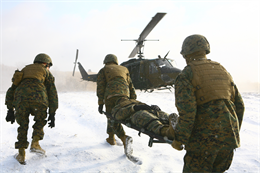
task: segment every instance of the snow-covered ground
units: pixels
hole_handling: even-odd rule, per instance
[[[40,173],[49,172],[72,172],[76,173],[81,172],[175,172],[181,172],[183,165],[183,157],[186,151],[179,151],[175,150],[168,144],[153,144],[153,148],[148,146],[149,137],[143,134],[139,137],[137,131],[124,126],[126,133],[133,137],[134,143],[133,142],[134,155],[142,159],[143,165],[138,165],[134,164],[128,160],[124,154],[122,143],[117,137],[118,146],[110,146],[105,140],[107,136],[106,131],[106,120],[105,116],[98,113],[97,97],[94,91],[84,91],[80,92],[59,92],[59,108],[56,114],[55,128],[49,128],[45,125],[45,135],[44,140],[40,142],[42,148],[46,150],[47,157],[42,158],[29,152],[27,148],[26,155],[27,165],[21,165],[15,160],[13,156],[18,151],[13,147],[16,140],[18,124],[8,124],[5,120],[7,110],[4,105],[5,93],[0,93],[1,109],[0,108],[1,118],[1,123],[0,132],[1,136],[0,151],[0,172],[36,172]],[[241,130],[241,147],[236,149],[232,164],[230,168],[227,172],[231,173],[246,172],[252,173],[255,172],[260,172],[260,155],[259,150],[260,140],[260,93],[242,93],[246,108],[244,118]],[[137,92],[139,100],[148,104],[156,104],[160,106],[162,110],[169,113],[176,112],[173,92],[165,91],[155,91],[152,93]],[[30,122],[30,128],[28,134],[29,142],[31,139],[33,121],[31,117]]]

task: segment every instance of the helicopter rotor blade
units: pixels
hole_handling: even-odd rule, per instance
[[[138,39],[138,41],[143,41],[147,36],[153,29],[157,24],[165,15],[167,13],[157,13],[148,24],[145,28],[140,35]]]
[[[76,55],[76,56],[74,64],[75,64],[74,67],[72,76],[74,76],[76,64],[77,64],[78,54],[78,50],[77,48]]]
[[[170,51],[168,51],[166,55],[165,54],[164,58],[165,60],[168,55]]]
[[[137,44],[130,54],[129,57],[130,58],[134,57],[138,52],[138,50],[141,54],[141,49],[143,46],[143,42],[146,41],[145,39],[148,35],[158,23],[165,15],[167,13],[157,13],[148,24],[142,32],[139,37],[137,41],[136,39]]]
[[[129,58],[130,58],[134,57],[137,53],[139,48],[137,45],[132,51],[129,56]]]

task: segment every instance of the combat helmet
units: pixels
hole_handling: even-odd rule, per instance
[[[51,58],[49,58],[51,57],[46,54],[42,53],[41,53],[39,54],[35,57],[33,64],[34,63],[46,63],[50,65],[51,67],[53,65],[52,62]]]
[[[114,62],[114,63],[118,64],[118,61],[116,56],[112,54],[110,54],[106,55],[106,56],[103,63],[105,64],[110,62]]]
[[[207,55],[208,54],[210,53],[210,45],[208,41],[205,37],[201,35],[195,34],[196,35],[191,35],[186,38],[183,42],[182,49],[180,53],[184,56],[187,55],[191,54],[195,52],[205,50]]]

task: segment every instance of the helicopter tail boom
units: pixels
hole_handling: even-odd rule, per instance
[[[96,82],[97,80],[97,74],[88,74],[81,64],[82,63],[78,62],[78,67],[81,74],[83,80],[91,81]]]

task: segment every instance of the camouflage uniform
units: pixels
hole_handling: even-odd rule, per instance
[[[54,78],[52,74],[46,68],[43,64],[36,63],[27,66],[21,70],[24,73],[28,74],[32,73],[27,69],[32,69],[32,68],[41,70],[45,72],[43,76],[39,78],[43,80],[35,78],[23,78],[18,86],[12,85],[8,90],[6,94],[6,99],[5,103],[6,103],[8,109],[15,108],[16,112],[15,114],[15,118],[17,122],[20,126],[18,128],[18,142],[15,143],[15,149],[23,148],[27,148],[29,143],[27,140],[27,135],[29,120],[29,113],[34,117],[35,124],[33,126],[33,132],[32,136],[33,140],[36,136],[42,141],[44,135],[43,128],[46,125],[47,109],[49,107],[49,114],[55,113],[58,106],[58,100],[57,91],[54,82]]]
[[[179,113],[179,118],[175,130],[175,140],[185,145],[186,153],[184,160],[184,165],[183,172],[223,172],[228,169],[231,164],[233,156],[233,150],[240,146],[239,132],[242,122],[244,111],[244,104],[241,96],[236,86],[233,85],[235,95],[229,99],[213,99],[205,103],[199,104],[196,97],[197,87],[193,85],[194,76],[198,73],[192,70],[192,62],[200,59],[204,59],[207,57],[192,55],[193,60],[188,62],[188,64],[178,76],[175,83],[175,103]]]
[[[115,75],[112,79],[108,81],[108,75],[105,71],[105,68],[110,67],[113,71],[113,68],[116,68],[117,64],[112,62],[107,62],[109,63],[105,63],[105,67],[100,70],[97,76],[97,88],[98,104],[100,105],[105,104],[107,113],[111,113],[112,108],[115,106],[115,103],[118,98],[126,96],[132,99],[136,98],[135,88],[134,87],[127,68],[120,66],[121,67],[119,71],[119,73],[123,73],[122,75],[126,75],[125,80],[123,77]],[[120,137],[125,135],[125,133],[121,124],[119,123],[112,123],[108,118],[107,123],[107,132],[108,134],[115,133],[120,139]],[[120,70],[124,70],[124,72],[120,72]]]
[[[133,99],[123,98],[122,98],[117,101],[117,105],[112,109],[112,116],[117,120],[128,121],[132,122],[130,123],[138,127],[143,128],[158,135],[161,135],[161,129],[164,127],[169,127],[169,115],[166,113],[162,111],[150,110],[143,110],[135,111],[133,107],[136,105],[141,105],[145,103],[143,103]]]

